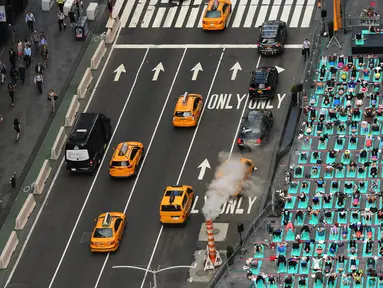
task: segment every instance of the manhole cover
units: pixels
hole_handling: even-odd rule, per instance
[[[197,270],[196,273],[196,275],[200,277],[205,276],[209,275],[208,274],[208,272],[203,270]]]
[[[219,229],[213,228],[213,235],[216,235],[220,233],[220,230]],[[205,233],[207,234],[207,230]]]
[[[80,240],[80,244],[90,243],[88,242],[90,242],[91,232],[83,232],[83,233]]]

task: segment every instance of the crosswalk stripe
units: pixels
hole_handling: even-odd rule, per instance
[[[296,4],[292,18],[290,22],[290,23],[289,27],[293,28],[297,28],[299,23],[300,18],[303,6],[301,5]]]
[[[291,9],[291,4],[287,4],[285,3],[280,19],[282,21],[287,23],[288,22]]]
[[[199,21],[197,27],[201,28],[202,27],[202,23],[203,19],[205,13],[204,12],[208,4],[207,3],[204,5],[202,5],[202,9],[199,10],[199,13],[201,13],[198,19],[199,19]]]
[[[281,4],[282,1],[280,0],[274,0],[274,2],[269,16],[269,20],[275,20],[277,19],[279,10],[280,10]]]
[[[117,0],[115,3],[115,4],[113,8],[112,17],[115,18],[118,16],[122,6],[124,5],[122,4],[126,1],[122,0]]]
[[[159,7],[161,8],[158,8],[156,17],[155,18],[154,23],[152,25],[153,28],[157,28],[161,27],[161,24],[164,16],[166,12],[167,8],[163,7]]]
[[[265,21],[268,9],[269,9],[269,6],[267,5],[263,5],[265,2],[265,0],[263,0],[262,6],[260,7],[260,11],[259,11],[257,19],[255,25],[255,27],[261,26]]]
[[[308,6],[307,5],[305,11],[301,26],[303,28],[308,28],[310,25],[311,18],[314,8],[313,4]]]
[[[243,16],[246,9],[247,4],[247,0],[240,0],[239,6],[238,6],[236,14],[233,22],[232,27],[236,28],[240,27]]]
[[[189,6],[182,6],[178,17],[175,25],[176,28],[182,28],[183,25],[187,14],[189,9]]]
[[[172,26],[173,21],[177,11],[178,7],[177,6],[175,7],[171,7],[169,10],[167,15],[163,26],[164,28],[168,28]]]
[[[144,15],[143,22],[142,20],[141,27],[144,28],[148,28],[150,24],[152,18],[156,8],[155,6],[158,2],[158,0],[150,0],[149,4],[146,11]]]
[[[191,12],[188,19],[186,26],[188,28],[193,28],[195,24],[199,11],[199,7],[197,8],[192,8]]]
[[[142,14],[143,9],[145,5],[145,0],[139,0],[139,2],[134,13],[131,21],[129,25],[129,28],[135,28],[139,22],[141,14]]]
[[[127,4],[126,4],[122,15],[121,16],[120,23],[122,28],[125,28],[128,20],[132,11],[132,9],[135,3],[135,0],[128,0]]]
[[[244,27],[246,28],[250,28],[252,25],[253,21],[258,5],[258,0],[255,0],[255,2],[250,4],[247,15],[245,20]]]

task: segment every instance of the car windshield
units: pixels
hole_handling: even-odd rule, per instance
[[[188,117],[192,116],[192,113],[189,111],[178,111],[175,113],[175,117]]]
[[[216,11],[210,10],[206,12],[206,16],[204,17],[209,18],[221,18],[221,11]]]
[[[113,236],[113,232],[111,228],[97,228],[94,233],[93,237],[96,238],[111,238]]]
[[[161,211],[168,212],[172,212],[181,211],[181,207],[178,205],[162,205],[161,207]]]
[[[127,161],[112,161],[112,165],[110,166],[119,167],[126,167],[130,166],[130,163]]]

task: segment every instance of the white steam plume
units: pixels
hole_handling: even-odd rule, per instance
[[[246,173],[246,167],[240,160],[240,158],[232,157],[217,168],[215,175],[215,177],[209,186],[206,193],[207,199],[202,209],[204,215],[206,220],[210,220],[214,221],[220,214],[222,205],[223,205],[229,201],[230,197],[238,193],[244,180]]]

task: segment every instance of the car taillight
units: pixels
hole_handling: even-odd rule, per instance
[[[254,91],[255,89],[256,88],[249,87],[249,91]]]
[[[242,144],[243,143],[243,139],[239,138],[238,137],[237,144]]]
[[[268,87],[263,90],[267,90],[267,91],[271,90],[271,86]]]
[[[258,47],[260,47],[262,45],[259,43],[255,45]]]
[[[208,24],[207,21],[203,21],[203,24]]]
[[[281,47],[281,45],[282,44],[278,43],[274,46],[279,47]]]
[[[90,165],[93,165],[93,160],[90,160]]]
[[[256,142],[257,144],[261,144],[261,139],[259,137]]]
[[[221,21],[219,22],[218,23],[218,24],[222,24],[224,22]]]

